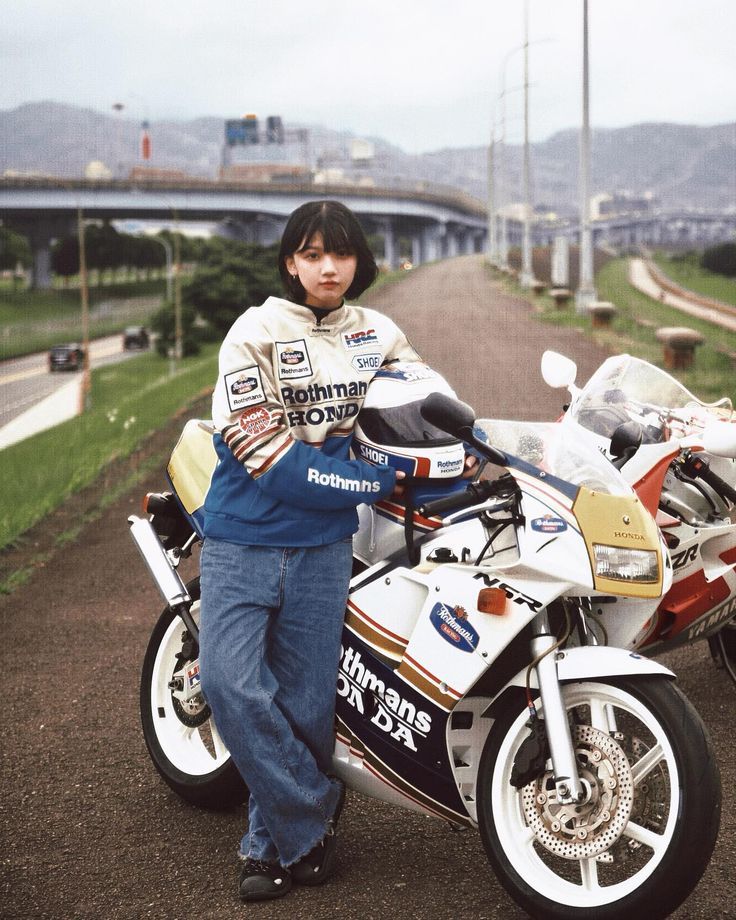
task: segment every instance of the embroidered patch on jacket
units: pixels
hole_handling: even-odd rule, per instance
[[[224,375],[224,381],[228,402],[231,412],[235,412],[247,406],[254,405],[265,402],[266,400],[262,382],[260,368],[256,365]]]
[[[239,427],[249,438],[267,431],[273,422],[277,420],[280,414],[276,411],[272,412],[262,406],[258,406],[246,410],[242,412],[239,418]]]
[[[383,358],[380,352],[373,353],[354,355],[351,360],[351,364],[357,371],[362,373],[367,372],[373,373],[379,370],[381,366]]]
[[[358,331],[350,333],[343,333],[343,343],[345,348],[350,350],[368,345],[376,345],[380,342],[376,330],[371,328],[366,330]]]
[[[288,342],[276,342],[278,374],[280,380],[298,379],[312,376],[313,372],[305,340],[301,339]]]

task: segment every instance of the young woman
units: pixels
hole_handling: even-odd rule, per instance
[[[345,793],[341,783],[329,774],[333,744],[334,704],[341,631],[351,569],[352,534],[357,530],[357,506],[387,497],[397,488],[395,470],[349,458],[353,425],[374,372],[390,360],[417,360],[416,352],[396,325],[382,314],[344,302],[360,295],[374,280],[378,270],[360,225],[350,210],[333,200],[304,204],[291,215],[281,241],[278,264],[288,299],[271,297],[260,307],[248,309],[234,324],[222,345],[213,406],[218,463],[206,501],[205,540],[201,560],[201,616],[200,661],[204,692],[221,735],[250,790],[249,827],[241,843],[240,897],[246,901],[284,896],[294,883],[315,885],[325,881],[333,871],[336,823]]]

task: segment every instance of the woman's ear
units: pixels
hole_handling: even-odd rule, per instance
[[[292,277],[296,277],[298,274],[295,260],[292,255],[285,258],[285,265],[287,270]]]

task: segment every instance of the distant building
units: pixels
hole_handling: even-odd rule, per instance
[[[650,213],[659,203],[651,191],[641,194],[635,194],[628,191],[619,191],[612,193],[601,193],[591,198],[591,220],[634,214]]]
[[[167,168],[143,166],[137,165],[130,170],[129,179],[135,181],[163,181],[192,180],[197,178],[183,170]]]
[[[104,180],[112,178],[112,171],[101,160],[93,160],[88,162],[85,168],[84,175],[86,179],[95,180]]]
[[[305,166],[301,165],[278,163],[238,163],[220,167],[218,177],[220,181],[233,183],[292,182],[305,181],[309,180],[311,174],[309,169]]]

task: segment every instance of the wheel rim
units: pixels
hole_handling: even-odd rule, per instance
[[[609,903],[631,894],[652,874],[667,852],[675,831],[679,802],[679,772],[666,730],[646,705],[624,690],[608,684],[584,683],[563,687],[566,708],[596,731],[582,731],[579,723],[572,730],[582,774],[594,783],[602,776],[616,775],[616,782],[621,781],[621,801],[616,803],[616,814],[611,814],[610,797],[599,802],[594,795],[568,830],[570,846],[555,846],[555,839],[564,837],[565,829],[545,822],[546,816],[564,825],[567,816],[545,808],[547,802],[536,805],[539,821],[529,820],[536,799],[555,787],[542,778],[519,790],[509,783],[515,752],[528,734],[526,710],[520,713],[501,744],[493,773],[491,795],[493,819],[502,850],[516,872],[528,886],[553,902],[584,908]],[[612,767],[596,773],[580,752],[593,750],[604,733],[611,740],[604,748]],[[577,827],[586,828],[585,838],[575,837]],[[626,788],[626,773],[631,785]]]
[[[159,744],[164,754],[175,768],[188,775],[204,777],[215,772],[229,760],[230,755],[221,738],[211,715],[203,720],[196,716],[203,711],[204,701],[184,707],[172,694],[169,683],[175,670],[180,666],[176,658],[182,647],[183,622],[176,616],[168,627],[159,645],[152,671],[150,697],[153,728]],[[195,601],[191,609],[192,616],[198,623],[199,615],[199,602]]]

